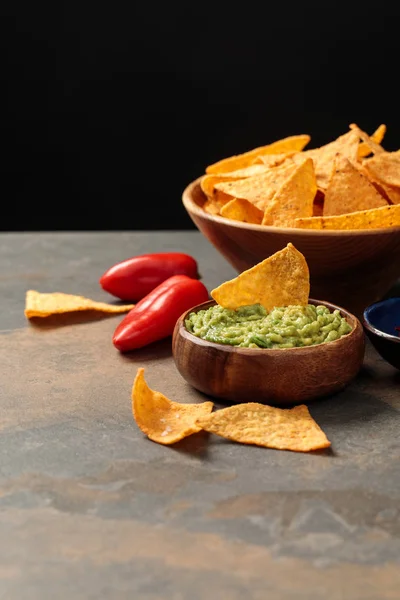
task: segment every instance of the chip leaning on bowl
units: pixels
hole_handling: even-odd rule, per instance
[[[351,124],[348,131],[333,141],[319,148],[305,149],[311,139],[309,135],[292,136],[238,155],[227,158],[207,167],[199,185],[207,198],[202,208],[209,214],[256,225],[321,230],[355,230],[400,227],[400,150],[396,152],[386,151],[381,144],[386,131],[386,125],[382,124],[370,137],[355,124]]]
[[[334,341],[351,332],[352,328],[337,308],[332,312],[325,306],[308,304],[310,287],[308,266],[304,257],[290,242],[285,248],[229,281],[212,290],[211,295],[217,304],[202,310],[191,312],[185,320],[186,329],[194,335],[210,342],[248,348],[265,348],[272,349],[306,347]]]

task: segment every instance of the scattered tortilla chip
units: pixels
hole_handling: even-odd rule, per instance
[[[230,181],[217,183],[215,187],[216,190],[230,196],[230,199],[235,198],[242,198],[249,201],[263,211],[266,207],[282,184],[296,168],[296,164],[292,161],[283,163],[283,164],[258,175],[244,179]]]
[[[274,196],[272,200],[265,210],[262,225],[270,225],[291,227],[293,222],[294,218],[305,217],[311,217],[313,214],[313,204],[317,189],[313,160],[309,158],[300,164],[296,169],[284,183]]]
[[[356,124],[353,123],[349,126],[352,131],[354,131],[369,149],[375,154],[380,154],[386,151],[377,143],[365,132],[360,129]]]
[[[243,272],[237,277],[222,284],[218,287],[211,291],[211,296],[219,305],[233,310],[245,305],[260,304],[270,311],[274,307],[293,305],[307,305],[310,291],[309,271],[307,263],[303,255],[290,242],[286,247],[249,269]]]
[[[261,224],[263,217],[263,212],[247,200],[240,198],[234,198],[223,206],[220,211],[221,216],[230,219],[253,224]]]
[[[381,144],[382,141],[386,133],[387,128],[385,124],[381,124],[376,130],[370,137],[371,140],[377,144]],[[371,150],[369,146],[364,142],[359,144],[358,153],[358,159],[361,159],[371,154]]]
[[[113,305],[96,301],[80,296],[56,292],[52,293],[43,293],[33,290],[26,291],[25,312],[25,316],[29,319],[35,317],[47,317],[52,315],[82,311],[96,311],[104,313],[123,313],[127,312],[133,308],[135,304]]]
[[[306,405],[300,405],[290,409],[281,409],[257,403],[250,402],[224,408],[198,419],[197,425],[209,432],[239,443],[255,445],[270,448],[300,452],[305,452],[328,448],[331,444],[325,434],[312,417]]]
[[[196,424],[197,419],[201,418],[211,412],[213,408],[213,403],[209,401],[198,404],[183,404],[171,401],[161,393],[153,390],[147,384],[144,377],[144,368],[139,368],[134,381],[132,391],[132,410],[134,418],[139,428],[153,441],[165,445],[173,444],[192,434],[200,431],[201,427]]]
[[[335,158],[338,152],[354,163],[357,159],[359,143],[359,137],[357,133],[353,131],[349,131],[332,142],[318,148],[299,153],[292,158],[297,162],[301,162],[308,158],[313,159],[317,183],[318,187],[323,190],[326,190],[333,170]]]
[[[363,167],[372,178],[386,185],[399,188],[400,186],[400,154],[397,152],[382,152],[384,153],[376,154],[363,162]]]
[[[295,219],[295,227],[320,230],[349,230],[372,229],[392,227],[400,227],[400,204],[393,204],[373,209],[340,215]]]
[[[256,148],[241,154],[232,156],[221,160],[207,167],[206,174],[218,174],[237,170],[249,166],[257,157],[270,154],[280,154],[288,152],[300,152],[307,144],[311,139],[309,135],[294,135],[274,142],[268,145]]]
[[[354,166],[350,162],[345,156],[338,154],[335,161],[335,168],[325,194],[324,207],[323,216],[339,215],[347,213],[351,213],[380,207],[388,204],[386,200],[377,190],[369,180]]]

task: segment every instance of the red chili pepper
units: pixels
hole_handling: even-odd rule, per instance
[[[173,252],[159,253],[147,254],[133,257],[116,264],[107,270],[101,277],[99,281],[102,288],[109,293],[123,300],[138,301],[143,298],[162,282],[174,275],[183,274],[195,279],[199,278],[197,261],[188,254]]]
[[[156,287],[131,310],[126,315],[116,328],[113,337],[113,343],[117,349],[123,352],[137,349],[172,335],[176,322],[182,313],[200,303],[207,301],[209,297],[207,289],[202,282],[184,275],[177,275],[169,278]]]

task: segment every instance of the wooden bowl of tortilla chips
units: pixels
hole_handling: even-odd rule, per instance
[[[344,307],[360,317],[366,306],[381,299],[389,290],[400,276],[400,151],[390,153],[381,145],[387,126],[382,125],[370,136],[353,123],[347,132],[325,146],[308,150],[310,135],[296,135],[221,161],[207,167],[205,174],[189,184],[183,192],[182,202],[194,224],[239,273],[249,268],[292,242],[306,258],[310,271],[312,296]]]

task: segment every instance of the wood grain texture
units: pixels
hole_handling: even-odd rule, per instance
[[[184,190],[182,198],[183,204],[193,222],[202,233],[238,272],[248,269],[284,247],[290,242],[305,256],[310,270],[311,297],[331,302],[344,307],[360,318],[366,306],[382,298],[400,276],[400,227],[383,230],[356,231],[330,231],[304,230],[242,223],[206,213],[202,208],[206,198],[199,185],[200,178],[193,182]]]
[[[172,346],[173,356],[178,370],[184,379],[198,390],[210,396],[234,403],[241,402],[263,402],[275,405],[291,405],[305,402],[334,393],[342,389],[356,376],[362,365],[365,347],[365,337],[361,323],[355,316],[341,308],[341,312],[353,328],[351,333],[333,342],[304,348],[276,349],[260,349],[242,348],[212,343],[196,337],[187,330],[184,323],[189,312],[207,308],[216,302],[208,301],[183,314],[177,322],[173,335]],[[323,304],[332,310],[338,307],[329,303],[310,299],[311,304]]]

